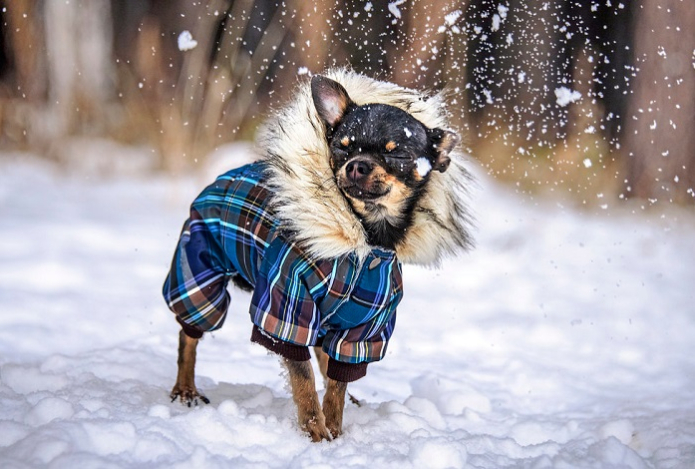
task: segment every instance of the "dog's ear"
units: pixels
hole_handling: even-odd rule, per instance
[[[313,100],[317,111],[322,120],[331,128],[335,128],[344,115],[347,109],[352,103],[351,99],[344,87],[335,81],[319,75],[314,75],[311,80],[311,88]]]
[[[433,169],[443,173],[447,170],[451,161],[448,155],[460,141],[460,138],[458,134],[450,130],[437,128],[429,129],[427,131],[428,138],[436,153]]]

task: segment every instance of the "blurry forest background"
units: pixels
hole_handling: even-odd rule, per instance
[[[129,148],[146,148],[153,157],[143,171],[189,172],[215,148],[228,142],[253,139],[254,130],[264,115],[287,99],[298,81],[327,67],[348,65],[361,72],[405,86],[447,91],[453,123],[465,136],[468,150],[494,176],[517,185],[521,191],[552,192],[590,206],[609,199],[640,199],[645,206],[673,202],[693,204],[695,196],[695,12],[691,0],[373,0],[368,2],[348,0],[0,0],[0,158],[9,151],[28,151],[69,164],[77,158],[93,158],[74,142],[107,141]],[[190,31],[193,41],[178,42],[183,31]],[[127,151],[114,157],[129,158]]]

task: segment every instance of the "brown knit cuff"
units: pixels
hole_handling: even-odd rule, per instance
[[[259,344],[265,347],[272,352],[290,360],[301,361],[305,361],[310,359],[309,347],[296,345],[272,337],[266,333],[263,332],[255,325],[252,330],[251,341]]]
[[[364,362],[355,364],[341,362],[329,357],[327,372],[328,377],[337,381],[344,382],[350,382],[358,380],[366,375],[368,362]]]
[[[182,329],[187,336],[194,339],[200,339],[203,335],[203,330],[196,327],[190,325],[186,323],[177,316],[176,317],[177,322],[181,325]]]

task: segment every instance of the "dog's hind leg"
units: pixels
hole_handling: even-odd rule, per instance
[[[189,407],[193,405],[198,405],[198,398],[207,405],[210,401],[205,396],[199,393],[195,386],[195,373],[196,351],[199,339],[192,338],[187,335],[181,330],[179,336],[178,365],[178,371],[176,383],[170,394],[172,402],[179,398],[181,402]]]
[[[289,378],[294,401],[298,410],[298,420],[300,427],[310,435],[312,441],[317,442],[324,440],[330,440],[331,436],[326,427],[326,421],[316,392],[315,385],[314,374],[310,361],[297,361],[284,358],[283,362],[289,373]]]

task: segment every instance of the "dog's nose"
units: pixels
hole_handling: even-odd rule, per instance
[[[359,160],[353,160],[347,164],[346,169],[346,175],[348,179],[353,182],[357,182],[369,175],[372,169],[371,165],[365,161]]]

